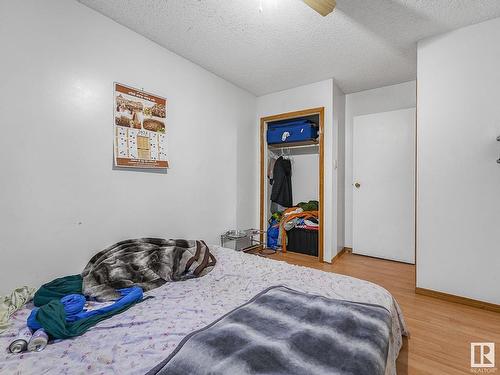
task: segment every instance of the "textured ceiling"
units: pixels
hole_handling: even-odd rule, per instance
[[[337,0],[337,10],[323,18],[300,0],[78,0],[84,4],[191,61],[257,95],[273,92],[333,77],[346,93],[353,92],[416,79],[416,42],[425,37],[500,16],[500,0]],[[262,11],[258,10],[262,1]]]

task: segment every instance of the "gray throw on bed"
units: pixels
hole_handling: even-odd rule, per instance
[[[170,240],[154,238],[143,238],[123,241],[107,248],[93,256],[82,273],[83,281],[83,294],[104,301],[114,300],[120,297],[117,289],[130,287],[135,285],[141,287],[145,292],[162,285],[168,281],[177,281],[202,276],[209,272],[216,263],[215,257],[211,254],[208,247],[204,241],[178,240]]]
[[[391,323],[391,316],[388,310],[380,306],[331,299],[315,295],[302,293],[282,286],[276,286],[263,291],[242,306],[234,310],[208,326],[187,336],[170,356],[150,371],[147,375],[193,375],[210,374],[241,375],[248,374],[299,375],[316,374],[383,375],[385,371],[388,352]]]

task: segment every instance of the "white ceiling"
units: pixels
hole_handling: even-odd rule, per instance
[[[262,0],[263,10],[259,11],[259,0],[79,0],[79,1],[144,36],[216,74],[257,95],[278,91],[333,77],[342,89],[347,93],[413,80],[416,75],[416,42],[425,37],[500,16],[500,0],[337,0],[337,10],[323,18],[299,0]]]

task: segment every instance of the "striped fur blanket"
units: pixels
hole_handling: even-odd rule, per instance
[[[206,375],[210,374],[231,375],[267,374],[280,375],[328,374],[371,375],[381,375],[385,374],[391,328],[391,316],[388,310],[380,306],[337,300],[300,292],[281,286],[264,290],[244,305],[234,310],[208,326],[185,337],[171,355],[150,371],[147,375]]]
[[[100,301],[107,301],[117,299],[121,295],[115,290],[135,285],[141,287],[145,292],[162,285],[168,281],[176,281],[203,276],[212,270],[216,262],[215,258],[204,241],[171,240],[152,238],[143,238],[122,241],[101,251],[92,257],[82,273],[83,281],[83,294],[95,298]]]

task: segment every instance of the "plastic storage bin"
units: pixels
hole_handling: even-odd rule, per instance
[[[311,230],[300,228],[293,228],[287,232],[288,243],[287,246],[287,251],[300,253],[309,255],[318,256],[318,230]]]

